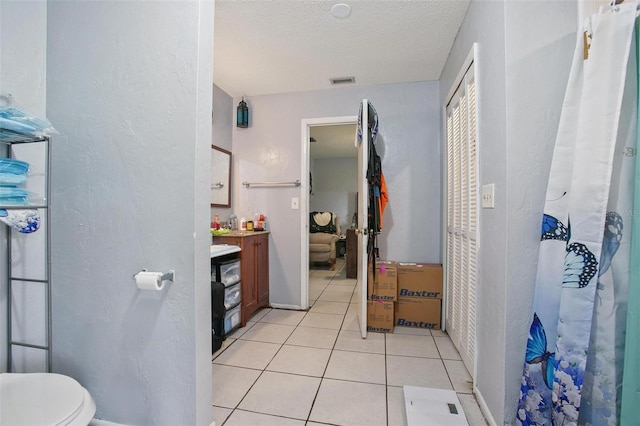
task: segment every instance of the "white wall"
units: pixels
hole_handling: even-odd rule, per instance
[[[0,94],[11,94],[18,105],[28,112],[41,117],[46,116],[45,99],[46,94],[45,73],[46,60],[47,4],[43,1],[21,2],[0,2]],[[42,308],[44,289],[41,285],[18,285],[14,294],[14,313],[20,313],[20,318],[29,318],[30,321],[14,321],[14,339],[46,345],[45,326],[45,312]],[[43,252],[45,222],[41,231],[33,234],[14,236],[13,241],[21,247],[19,251],[14,252],[14,268],[25,268],[24,259],[29,259],[39,268],[31,278],[43,278],[44,263]],[[42,371],[46,361],[46,352],[30,350],[26,351],[18,347],[14,347],[14,371]],[[42,173],[44,162],[43,156],[37,154],[43,150],[17,149],[14,155],[21,159],[30,163],[32,172],[27,189],[42,193],[42,179],[32,177]],[[6,319],[6,274],[4,261],[0,263],[0,316]],[[7,344],[6,327],[0,327],[0,372],[6,371]],[[5,241],[7,232],[4,225],[0,229],[0,240]],[[4,259],[6,255],[5,245],[0,246],[0,258]],[[20,292],[24,288],[30,289],[27,293]]]
[[[309,211],[331,211],[338,215],[341,224],[342,234],[351,224],[351,219],[357,208],[357,158],[314,159],[313,178],[313,194],[309,194]]]
[[[379,241],[381,257],[397,261],[440,262],[440,201],[441,197],[440,148],[440,117],[437,82],[423,82],[262,96],[249,98],[251,122],[248,129],[233,129],[235,211],[240,215],[249,215],[256,211],[265,212],[270,228],[270,303],[300,306],[301,249],[301,211],[290,209],[290,197],[299,197],[308,187],[248,189],[238,184],[243,181],[308,181],[301,176],[301,120],[311,118],[353,116],[357,115],[361,99],[368,98],[376,108],[380,119],[378,146],[387,183],[390,200],[384,215],[384,229]]]
[[[209,1],[171,2],[107,2],[59,1],[48,3],[47,113],[60,132],[53,153],[53,194],[52,198],[54,351],[54,370],[75,377],[90,391],[96,401],[98,418],[123,424],[210,424],[212,419],[209,246],[209,160],[211,140],[213,27],[213,3]],[[132,276],[144,268],[154,271],[176,270],[176,281],[161,292],[139,291]]]
[[[453,46],[441,77],[441,104],[473,44],[478,41],[479,158],[480,184],[496,183],[496,209],[480,211],[480,233],[477,319],[477,387],[497,424],[512,424],[515,415],[532,299],[543,200],[556,130],[575,40],[576,16],[576,3],[560,1],[497,2],[473,0]]]

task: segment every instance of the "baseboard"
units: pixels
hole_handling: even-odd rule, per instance
[[[473,388],[473,392],[476,398],[477,403],[489,426],[497,426],[497,424],[493,418],[489,409],[481,393],[478,388],[474,386]]]
[[[271,308],[281,309],[298,310],[303,310],[300,305],[294,305],[280,304],[276,304],[272,303],[270,304]]]

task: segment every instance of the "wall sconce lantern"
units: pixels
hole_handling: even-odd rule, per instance
[[[245,101],[243,96],[237,108],[237,127],[243,128],[247,128],[249,123],[249,112],[248,107]]]

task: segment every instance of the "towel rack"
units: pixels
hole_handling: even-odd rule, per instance
[[[246,181],[241,183],[247,188],[254,187],[297,187],[301,185],[300,179],[295,181],[283,182],[248,182]]]

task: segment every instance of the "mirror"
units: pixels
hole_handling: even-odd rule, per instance
[[[211,163],[211,207],[231,207],[230,196],[231,198],[231,152],[216,146],[212,144]]]

